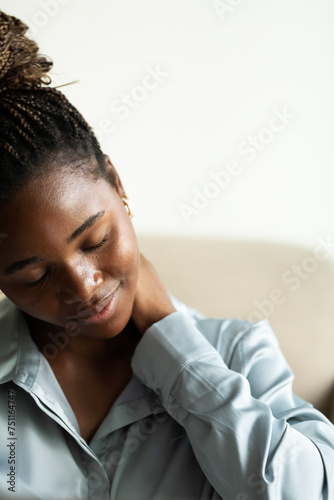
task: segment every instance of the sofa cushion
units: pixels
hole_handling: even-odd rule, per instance
[[[233,317],[256,321],[264,317],[268,318],[278,338],[282,350],[295,374],[294,390],[297,394],[328,414],[329,396],[334,379],[334,264],[328,251],[317,242],[313,248],[303,248],[281,244],[260,242],[186,238],[173,238],[139,235],[138,239],[141,250],[155,266],[165,286],[175,297],[208,316]]]

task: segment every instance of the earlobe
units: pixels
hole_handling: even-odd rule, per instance
[[[124,196],[122,198],[123,203],[125,207],[130,218],[132,218],[134,214],[129,203],[129,200],[126,194],[124,194]]]

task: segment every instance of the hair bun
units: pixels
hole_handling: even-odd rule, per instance
[[[19,20],[0,11],[0,92],[8,89],[31,88],[40,87],[51,83],[51,79],[47,72],[52,68],[53,62],[38,54],[39,48],[36,42],[26,37],[25,34],[29,27]]]

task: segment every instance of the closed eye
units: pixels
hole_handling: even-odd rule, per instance
[[[96,250],[100,248],[107,242],[108,238],[106,235],[103,240],[98,244],[92,247],[90,247],[83,250],[86,252],[90,252]]]
[[[28,282],[24,284],[28,287],[33,287],[38,285],[44,282],[51,271],[48,269],[47,271],[42,277],[37,280],[33,282]]]
[[[44,275],[36,281],[24,283],[28,287],[32,287],[37,286],[43,283],[51,272],[49,268]],[[107,242],[108,238],[106,235],[103,240],[98,244],[92,247],[90,247],[83,250],[87,253],[88,253],[92,252],[100,248]]]

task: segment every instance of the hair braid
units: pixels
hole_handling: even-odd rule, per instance
[[[47,72],[52,68],[53,63],[39,54],[37,44],[25,36],[28,27],[21,21],[0,11],[0,204],[10,201],[19,189],[34,177],[43,175],[49,168],[54,168],[55,164],[72,168],[80,168],[86,173],[92,175],[96,178],[103,177],[114,185],[115,179],[107,175],[104,157],[99,144],[91,128],[79,112],[59,90],[47,86],[52,82]],[[87,162],[77,162],[85,158]]]

